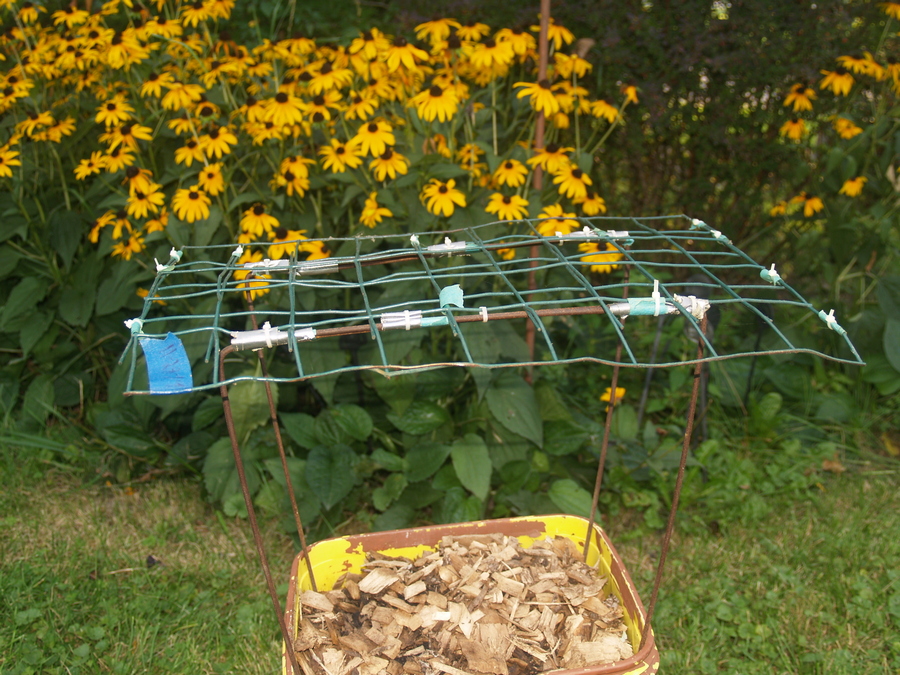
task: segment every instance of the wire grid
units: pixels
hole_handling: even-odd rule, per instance
[[[571,234],[540,235],[541,220],[509,221],[414,235],[370,235],[322,240],[334,256],[314,261],[291,259],[239,265],[242,247],[184,247],[161,265],[139,316],[131,325],[132,336],[122,358],[132,349],[127,394],[177,393],[220,387],[218,368],[197,366],[216,362],[225,345],[237,350],[285,346],[295,370],[288,377],[238,375],[223,381],[227,384],[250,379],[289,382],[356,370],[376,370],[387,376],[447,366],[506,367],[586,362],[633,367],[667,367],[762,354],[808,353],[846,364],[864,363],[835,318],[812,306],[771,267],[760,265],[705,223],[681,215],[650,218],[579,218]],[[194,370],[206,380],[175,391],[153,391],[137,371],[141,357],[135,343],[164,338],[171,332],[186,344]],[[703,341],[703,357],[655,362],[645,336],[653,333],[656,313],[680,315]],[[556,343],[553,338],[580,314],[595,314],[611,328],[608,353],[585,354]],[[700,330],[701,313],[692,308],[689,294],[709,297],[709,307],[718,307],[724,321],[749,334],[763,330],[762,348],[747,339],[725,352]],[[368,362],[302,359],[311,343],[351,334],[367,334],[375,343]],[[475,324],[494,326],[502,319],[520,336],[529,320],[538,334],[533,358],[482,349],[486,333]],[[443,347],[396,359],[394,347],[404,331],[428,331],[444,341]],[[805,344],[811,332],[823,324],[834,331],[833,353],[821,352]],[[595,273],[586,257],[608,249],[621,256],[614,271]],[[248,287],[265,291],[251,311],[264,329],[254,332],[245,298]],[[170,306],[190,306],[190,314],[166,315],[159,300]],[[191,255],[199,251],[226,261],[192,260]],[[330,308],[315,307],[312,297],[334,300]],[[264,253],[273,244],[253,243],[253,250]],[[614,355],[617,340],[623,345],[619,362]],[[491,333],[499,342],[510,333]],[[594,251],[586,251],[578,245],[588,243]],[[708,280],[690,279],[700,273]]]

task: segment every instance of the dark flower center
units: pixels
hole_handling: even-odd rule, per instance
[[[443,92],[440,86],[436,85],[432,85],[429,90],[430,96],[437,98],[442,96]]]
[[[265,211],[265,207],[261,204],[256,204],[254,205],[253,210],[254,215],[259,216],[261,216]]]
[[[394,45],[397,47],[404,47],[408,44],[407,40],[403,37],[396,37]]]
[[[346,148],[342,145],[336,147],[334,151],[336,155],[341,155],[345,154],[346,150]]]
[[[216,70],[222,66],[221,62],[217,60],[214,60],[210,65],[210,70]]]
[[[275,99],[277,103],[282,104],[286,103],[288,100],[288,96],[285,92],[280,92],[276,94]]]
[[[276,240],[281,240],[285,239],[288,235],[288,231],[283,227],[279,226],[279,227],[275,228],[274,232]]]
[[[312,75],[308,72],[302,72],[298,77],[298,79],[302,82],[308,82],[312,79]]]
[[[374,133],[378,131],[378,124],[374,122],[372,122],[367,125],[367,129],[369,133]]]
[[[91,30],[88,35],[89,39],[93,40],[98,38],[99,36],[99,32],[95,30]]]
[[[4,96],[11,96],[14,92],[14,91],[13,87],[6,87],[3,92]]]
[[[314,113],[312,120],[317,123],[321,122],[325,119],[324,115],[320,112],[318,112],[318,111]]]
[[[256,105],[257,101],[254,96],[251,95],[247,97],[246,103],[247,107],[251,107]]]
[[[159,79],[159,75],[155,72],[151,72],[147,77],[148,81],[153,82],[154,82]]]
[[[188,197],[191,200],[198,200],[199,198],[199,193],[196,191],[193,191],[193,190],[189,192]]]
[[[504,167],[508,170],[514,169],[513,168],[514,166],[512,162],[512,161],[507,160],[504,164]]]
[[[322,95],[318,95],[313,98],[313,101],[314,105],[318,106],[322,106],[325,104],[325,100],[323,96]]]
[[[121,149],[120,147],[116,147],[116,148],[110,151],[110,157],[113,158],[117,158],[120,153]]]
[[[123,125],[120,129],[120,134],[123,136],[130,136],[132,132],[133,125],[131,124],[125,124],[127,125]]]
[[[111,45],[118,45],[122,42],[122,38],[120,34],[115,34],[111,41]]]
[[[285,179],[289,182],[293,182],[295,179],[295,175],[289,170],[287,170],[284,175]]]
[[[505,205],[507,205],[511,204],[511,198],[508,196],[504,196],[502,200]]]
[[[546,146],[545,151],[550,154],[554,154],[559,150],[559,146],[555,143],[551,143]]]
[[[490,49],[496,47],[496,42],[492,39],[488,38],[490,39],[487,40],[483,43],[486,48]]]
[[[197,147],[197,142],[194,140],[190,140],[185,146],[191,150],[192,150]]]
[[[383,154],[379,157],[383,160],[389,160],[393,157],[393,152],[391,148],[387,148]]]
[[[446,194],[448,191],[448,189],[446,185],[441,185],[438,190],[439,193],[442,194]]]
[[[214,129],[209,132],[209,136],[212,140],[216,140],[219,136],[219,131],[218,129]]]
[[[192,7],[196,10],[198,11],[203,9],[203,1],[201,0],[197,0],[193,3]]]
[[[200,111],[200,115],[204,117],[210,116],[213,115],[214,111],[212,107],[208,106],[204,106]]]
[[[362,39],[365,41],[372,41],[374,38],[372,34],[369,30],[367,30],[362,33]]]
[[[518,36],[523,34],[523,29],[519,28],[514,28],[512,29],[511,30],[512,34]]]
[[[136,177],[140,172],[138,168],[133,166],[127,168],[125,174],[128,179],[132,179]]]
[[[264,128],[267,130],[274,128],[274,123],[270,121],[268,121],[264,123]]]
[[[546,90],[550,90],[551,86],[550,82],[549,80],[545,78],[538,81],[538,83],[537,83],[539,87]]]
[[[447,43],[449,49],[454,50],[461,48],[461,41],[457,34],[454,33],[448,37]]]
[[[106,107],[108,111],[115,111],[117,108],[116,104],[114,103],[108,103]]]
[[[848,71],[842,67],[838,67],[834,72],[838,75],[840,76],[844,76],[848,74]]]
[[[138,200],[144,200],[146,195],[142,192],[138,190],[135,191],[135,196]]]
[[[320,75],[326,75],[332,72],[333,68],[331,62],[327,62],[321,67],[320,71]]]
[[[572,170],[571,175],[575,178],[580,180],[583,176],[583,172],[578,168],[576,168]]]
[[[116,214],[116,218],[119,220],[123,220],[127,219],[127,212],[124,210],[118,210]]]

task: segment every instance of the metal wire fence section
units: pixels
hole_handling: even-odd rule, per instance
[[[296,247],[289,258],[270,260],[266,251],[274,244],[254,244],[250,263],[242,246],[184,247],[160,264],[140,315],[127,323],[132,334],[122,358],[130,358],[127,394],[185,393],[261,377],[236,374],[223,382],[215,365],[224,347],[234,352],[282,348],[292,369],[263,378],[272,382],[287,382],[367,368],[389,375],[447,366],[504,367],[589,362],[630,367],[665,367],[763,354],[809,353],[846,364],[863,363],[834,315],[811,305],[781,277],[777,265],[757,263],[707,224],[681,215],[654,218],[588,218],[500,222],[440,232],[321,240],[332,256],[309,261]],[[689,353],[675,361],[657,361],[646,338],[662,314],[681,318],[703,343],[703,357]],[[587,353],[565,337],[570,325],[589,316],[600,352]],[[709,311],[718,312],[732,339],[711,341],[699,325]],[[363,335],[366,345],[355,358],[337,344],[342,336]],[[833,334],[828,352],[813,349],[811,333],[828,328]],[[536,332],[534,356],[516,346],[529,322]],[[200,254],[212,260],[194,260]]]

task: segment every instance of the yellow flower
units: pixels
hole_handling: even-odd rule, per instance
[[[196,221],[205,219],[209,217],[211,201],[207,194],[200,189],[198,185],[194,185],[189,188],[179,189],[175,194],[172,200],[172,207],[177,217],[181,220],[191,223]]]
[[[139,168],[135,166],[131,166],[126,169],[122,185],[128,185],[129,195],[133,195],[137,190],[146,193],[154,191],[160,187],[152,181],[152,172],[148,170]]]
[[[272,183],[273,189],[280,187],[284,187],[288,196],[292,196],[296,193],[301,198],[308,189],[310,184],[307,174],[296,174],[289,168],[282,173],[277,173],[274,177]],[[305,164],[303,168],[305,171]]]
[[[457,33],[460,39],[464,40],[477,41],[479,40],[490,32],[490,28],[488,25],[471,20],[458,28]]]
[[[323,168],[330,170],[334,173],[344,173],[348,167],[354,169],[361,165],[363,159],[353,147],[342,143],[337,138],[332,138],[329,146],[324,146],[318,149],[318,153],[322,156]]]
[[[202,162],[204,158],[203,149],[197,141],[192,138],[186,142],[184,146],[175,150],[175,160],[177,164],[183,164],[190,167],[194,161]]]
[[[604,99],[600,99],[591,103],[591,113],[594,117],[601,118],[605,118],[610,123],[614,122],[619,115],[619,110],[614,106],[608,103]]]
[[[130,260],[133,254],[142,252],[144,249],[144,238],[138,233],[131,233],[127,240],[121,241],[115,244],[111,252],[112,256],[121,258],[125,260]]]
[[[851,55],[845,55],[837,58],[838,63],[845,68],[855,74],[859,74],[868,75],[874,77],[877,81],[881,81],[886,76],[886,69],[875,61],[873,55],[868,52],[864,52],[863,56]]]
[[[637,104],[639,101],[637,95],[637,87],[633,85],[629,84],[625,84],[621,86],[620,90],[625,96],[625,104],[631,104],[629,103]]]
[[[804,211],[804,217],[810,217],[822,210],[825,207],[822,201],[819,197],[813,196],[806,196],[804,200],[803,213]]]
[[[783,104],[785,106],[793,105],[793,112],[811,111],[813,108],[812,103],[817,97],[815,90],[801,83],[797,83],[792,86]]]
[[[167,208],[163,206],[156,218],[149,220],[145,223],[145,232],[148,234],[155,232],[161,232],[165,230],[168,224],[169,214]]]
[[[72,28],[75,26],[83,24],[89,19],[90,15],[87,11],[77,9],[73,6],[67,6],[62,9],[52,14],[53,22],[56,27],[64,22],[67,28]]]
[[[353,74],[351,70],[344,68],[335,68],[331,61],[326,61],[321,67],[313,76],[309,83],[308,87],[311,94],[316,95],[332,89],[337,89],[348,85],[352,82]]]
[[[571,44],[574,40],[574,34],[570,31],[562,26],[556,24],[554,19],[550,16],[548,28],[548,39],[554,44],[554,49],[558,51],[562,48],[563,44]],[[532,32],[540,33],[540,25],[532,25],[530,28]]]
[[[850,197],[855,197],[859,195],[868,179],[864,176],[859,176],[845,181],[839,192],[840,194],[844,194]]]
[[[297,243],[306,239],[306,230],[289,230],[280,226],[273,231],[273,244],[268,248],[267,253],[268,257],[273,260],[282,258],[289,255],[295,248]]]
[[[821,89],[829,89],[836,95],[848,96],[851,88],[855,81],[852,75],[843,68],[839,67],[833,71],[823,70],[819,71],[825,76],[819,85]]]
[[[105,157],[105,170],[109,173],[113,173],[132,165],[135,160],[131,150],[122,146],[120,146],[110,150]]]
[[[885,14],[899,21],[900,21],[900,2],[885,2],[877,4],[883,10]]]
[[[408,172],[409,159],[400,154],[395,152],[390,148],[386,148],[384,152],[375,159],[370,162],[369,167],[373,172],[377,180],[384,181],[388,175],[392,180],[397,174],[404,175]]]
[[[514,52],[520,59],[525,57],[529,51],[536,49],[537,45],[535,38],[531,35],[520,29],[501,28],[497,33],[495,38],[499,41],[506,41],[510,42]]]
[[[162,98],[161,104],[165,109],[174,111],[184,108],[190,108],[193,103],[199,101],[204,94],[203,86],[196,84],[187,84],[177,81],[168,86],[169,90]]]
[[[577,165],[569,164],[560,168],[553,180],[554,184],[559,185],[558,189],[559,193],[574,200],[578,200],[586,198],[587,194],[587,186],[592,185],[592,181],[589,176],[582,171]]]
[[[384,217],[393,217],[393,213],[388,208],[381,206],[377,203],[377,192],[372,191],[366,200],[361,214],[359,220],[360,223],[369,228],[374,228],[376,224],[380,223]]]
[[[361,125],[356,135],[348,144],[352,149],[359,149],[363,157],[370,154],[375,157],[383,154],[389,145],[394,145],[395,141],[391,125],[384,120],[380,120]]]
[[[781,127],[779,132],[781,136],[785,136],[798,142],[806,132],[806,128],[804,120],[796,118],[786,121]]]
[[[592,190],[589,190],[585,198],[580,200],[576,200],[575,204],[580,205],[585,214],[589,216],[595,216],[602,212],[602,213],[606,213],[607,209],[604,199],[600,197],[597,193]]]
[[[171,86],[175,83],[174,78],[170,73],[166,72],[161,73],[151,72],[147,76],[141,86],[140,95],[145,98],[151,96],[157,98],[162,97],[162,88]]]
[[[111,149],[121,145],[136,151],[138,150],[138,140],[152,141],[152,129],[148,127],[135,123],[127,123],[117,127],[112,128],[100,136],[100,141],[109,144]]]
[[[410,99],[409,104],[415,106],[420,118],[430,123],[436,118],[441,122],[449,120],[458,110],[458,100],[456,92],[452,87],[443,88],[437,84],[433,84],[430,88],[421,92]]]
[[[615,263],[623,258],[623,256],[620,250],[610,242],[606,242],[604,250],[601,252],[598,242],[584,242],[579,245],[579,250],[586,254],[581,257],[581,263],[590,265],[591,271],[601,273],[608,273],[619,267]]]
[[[137,218],[145,218],[151,213],[157,213],[160,206],[164,205],[165,199],[163,193],[159,191],[160,185],[154,185],[154,190],[148,193],[136,190],[129,197],[126,203],[126,208],[128,215]]]
[[[559,77],[569,79],[573,74],[577,77],[584,77],[592,68],[592,64],[576,54],[570,55],[566,55],[556,51],[553,56],[555,63],[556,72]]]
[[[12,177],[12,166],[21,166],[21,161],[16,157],[20,154],[18,151],[2,148],[0,151],[0,177]],[[99,152],[94,154],[100,155]],[[98,168],[96,172],[100,172]]]
[[[435,215],[442,215],[449,217],[454,213],[455,205],[466,207],[466,199],[462,192],[455,188],[455,182],[452,178],[445,182],[432,178],[429,183],[425,185],[419,198],[425,204],[428,211]]]
[[[428,53],[407,42],[406,38],[400,37],[396,37],[393,44],[387,51],[387,55],[386,62],[389,72],[394,72],[402,67],[409,71],[418,71],[417,61],[428,63],[429,57]]]
[[[832,123],[834,128],[841,137],[845,139],[850,139],[863,132],[861,128],[857,126],[850,120],[846,118],[838,116],[833,119]]]
[[[485,209],[487,213],[495,214],[501,220],[519,220],[525,217],[527,214],[528,201],[521,197],[516,195],[510,196],[505,196],[498,192],[492,194],[489,202]]]
[[[198,182],[201,189],[211,196],[216,196],[224,192],[225,186],[221,163],[213,163],[204,168],[200,173],[198,177]]]
[[[626,394],[626,389],[621,387],[616,387],[613,405],[614,406],[620,403]],[[607,387],[604,392],[600,397],[600,401],[606,402],[608,405],[613,397],[611,387]]]
[[[263,279],[270,279],[270,275],[265,275],[255,272],[243,266],[249,263],[263,261],[263,256],[262,252],[252,252],[247,247],[237,262],[239,269],[234,272],[234,279],[243,282],[238,284],[237,288],[243,290],[249,294],[251,301],[269,292],[268,283]],[[248,277],[254,280],[245,281]]]
[[[460,28],[459,22],[450,18],[440,18],[420,24],[415,27],[416,34],[416,38],[420,40],[428,39],[431,44],[445,40],[449,37],[452,28]]]
[[[543,79],[535,83],[525,82],[519,82],[515,83],[514,88],[522,87],[517,94],[517,98],[522,98],[528,96],[531,107],[538,112],[542,112],[548,116],[554,114],[560,110],[560,105],[553,93],[551,89],[551,82],[547,79]]]
[[[539,234],[544,237],[552,237],[557,233],[568,234],[578,227],[577,221],[572,219],[577,215],[573,213],[565,213],[561,204],[553,204],[545,207],[538,217],[540,220],[536,226]]]
[[[231,146],[237,145],[238,141],[236,137],[228,127],[215,127],[206,134],[199,137],[199,144],[209,159],[214,156],[218,159],[231,152]]]
[[[122,96],[117,96],[97,108],[97,113],[95,117],[95,122],[104,124],[108,127],[125,122],[131,118],[134,108],[127,103]]]
[[[306,105],[302,100],[297,97],[284,92],[279,92],[272,99],[268,99],[265,103],[265,121],[270,121],[279,127],[299,123],[303,120],[303,113],[306,109]]]
[[[788,207],[788,203],[783,200],[777,203],[771,208],[769,212],[771,216],[775,217],[786,214]]]
[[[182,15],[181,20],[185,26],[196,27],[199,22],[207,20],[210,16],[210,12],[206,2],[202,0],[195,0],[195,2],[186,4],[182,6],[181,11]]]
[[[513,60],[515,55],[512,46],[509,42],[498,42],[489,38],[475,47],[470,56],[470,62],[475,68],[484,70],[507,65]]]
[[[350,103],[345,113],[346,120],[354,120],[358,119],[364,121],[374,114],[378,104],[378,99],[367,96],[361,95],[355,92],[350,92]]]
[[[494,179],[499,186],[506,185],[510,187],[519,187],[525,183],[528,172],[527,167],[519,161],[514,159],[510,159],[501,163],[493,175]]]
[[[573,151],[574,147],[561,147],[553,142],[542,149],[536,149],[537,154],[533,157],[527,159],[527,163],[533,167],[540,166],[542,169],[551,173],[556,173],[563,167],[572,163],[566,153]]]
[[[243,213],[240,223],[241,230],[258,238],[262,238],[263,234],[271,235],[274,229],[278,227],[280,223],[275,217],[265,212],[265,206],[260,203],[256,203]]]

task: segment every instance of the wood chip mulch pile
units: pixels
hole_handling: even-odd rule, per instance
[[[300,619],[294,647],[305,675],[397,675],[472,674],[517,675],[605,664],[629,658],[634,654],[626,635],[622,609],[603,578],[587,565],[573,541],[562,537],[537,541],[528,549],[523,548],[517,538],[500,535],[444,537],[439,548],[413,560],[369,553],[363,574],[345,574],[330,592],[303,591],[300,595]]]

